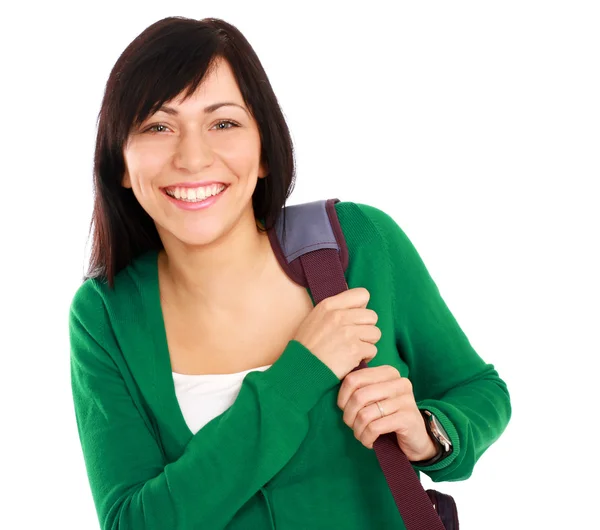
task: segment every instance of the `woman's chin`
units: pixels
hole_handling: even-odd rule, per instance
[[[168,248],[173,244],[175,248],[181,245],[192,248],[200,248],[210,246],[222,238],[224,230],[222,226],[205,226],[196,227],[192,226],[180,227],[169,227],[167,226],[157,227],[159,235],[163,242],[164,246]]]
[[[167,218],[164,223],[157,223],[157,228],[162,239],[179,241],[183,245],[191,247],[210,247],[232,234],[232,231],[236,231],[246,232],[244,225],[255,227],[256,222],[250,201],[248,212],[243,212],[239,218],[230,219],[223,215],[190,216],[183,219],[177,219]]]
[[[221,231],[214,230],[209,232],[205,231],[193,233],[187,233],[176,236],[179,241],[189,248],[204,248],[212,246],[220,240],[222,236]]]

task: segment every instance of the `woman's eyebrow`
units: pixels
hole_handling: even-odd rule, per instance
[[[224,106],[234,106],[240,108],[248,114],[248,111],[242,106],[236,103],[230,102],[220,102],[209,105],[203,109],[204,113],[210,113],[214,112],[220,108]],[[157,113],[161,111],[174,116],[179,115],[179,111],[172,107],[166,105],[162,105],[157,111]]]

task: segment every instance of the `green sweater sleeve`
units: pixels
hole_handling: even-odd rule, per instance
[[[139,402],[132,397],[115,362],[120,353],[111,331],[108,317],[101,298],[91,289],[83,289],[75,297],[70,309],[69,322],[71,349],[71,377],[76,419],[87,471],[102,530],[179,530],[224,528],[239,509],[277,473],[281,470],[296,452],[307,433],[309,411],[325,393],[340,383],[334,373],[299,343],[292,340],[274,365],[264,372],[251,372],[244,380],[237,400],[226,412],[214,419],[192,437],[179,459],[168,464],[153,431],[139,409]],[[300,384],[310,380],[310,385]]]
[[[416,470],[423,471],[435,482],[464,480],[470,476],[478,459],[504,431],[511,416],[511,405],[507,386],[492,365],[485,362],[473,348],[441,296],[439,291],[415,248],[407,236],[391,217],[378,209],[364,205],[358,205],[364,214],[373,222],[382,239],[388,256],[394,290],[394,324],[398,348],[409,368],[409,374],[418,407],[429,410],[437,416],[452,440],[454,452],[436,464],[426,467],[414,466]]]

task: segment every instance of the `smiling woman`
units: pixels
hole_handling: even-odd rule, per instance
[[[220,238],[236,226],[253,225],[255,217],[251,199],[256,188],[257,180],[267,177],[265,163],[261,159],[261,140],[258,124],[247,108],[231,67],[225,59],[217,58],[208,70],[200,86],[190,95],[176,97],[169,106],[163,105],[133,129],[124,148],[125,170],[122,183],[124,187],[131,188],[141,206],[155,222],[159,236],[169,256],[177,252],[174,247],[182,248],[179,242],[192,246],[205,245]],[[201,210],[203,214],[191,218],[183,212]]]
[[[276,529],[283,530],[407,528],[372,450],[379,436],[386,435],[405,455],[403,462],[414,482],[410,463],[435,481],[467,479],[477,460],[503,432],[511,413],[508,389],[495,370],[476,353],[449,310],[412,243],[389,215],[370,206],[348,202],[329,203],[334,235],[318,239],[316,247],[340,238],[349,267],[336,278],[350,289],[314,304],[314,292],[294,277],[275,233],[285,224],[285,204],[294,184],[293,148],[287,125],[265,72],[249,43],[235,27],[219,19],[194,20],[171,16],[150,26],[127,47],[110,73],[100,113],[94,163],[95,201],[92,222],[93,242],[89,270],[72,301],[69,317],[72,387],[78,431],[100,524],[106,530]],[[312,217],[299,224],[301,248],[312,248],[301,231],[314,225]],[[441,524],[427,498],[429,515]],[[325,283],[332,271],[320,268]],[[355,370],[364,361],[373,365]]]

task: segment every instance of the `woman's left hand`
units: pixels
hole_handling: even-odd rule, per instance
[[[344,411],[343,420],[354,432],[355,437],[367,448],[372,449],[374,441],[381,435],[387,433],[395,433],[400,447],[410,461],[428,460],[437,454],[436,445],[427,433],[424,420],[416,404],[411,383],[407,378],[402,378],[397,368],[387,365],[356,370],[345,377],[338,395],[338,406]]]

